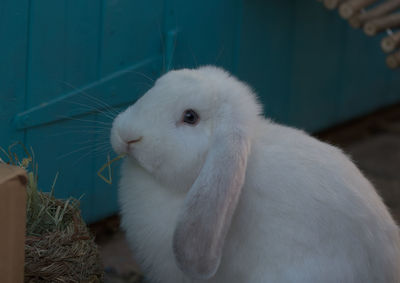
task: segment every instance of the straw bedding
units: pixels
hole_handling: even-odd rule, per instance
[[[5,160],[0,158],[0,162],[23,167],[28,172],[27,197],[27,213],[25,255],[25,282],[103,282],[103,268],[97,246],[85,223],[80,214],[79,201],[72,198],[65,200],[56,199],[53,194],[57,176],[49,193],[41,192],[37,186],[38,174],[37,166],[34,161],[33,151],[29,152],[24,146],[25,157],[20,159],[12,150],[13,144],[7,151],[1,148],[2,153],[6,156]]]

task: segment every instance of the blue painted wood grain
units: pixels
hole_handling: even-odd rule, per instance
[[[101,67],[101,76],[132,68],[125,76],[121,75],[118,81],[111,82],[107,91],[110,96],[114,95],[115,99],[108,102],[117,106],[125,103],[122,108],[133,102],[152,85],[154,79],[160,74],[161,62],[162,30],[163,1],[159,0],[137,1],[123,0],[104,1],[103,20]],[[117,203],[116,194],[118,179],[118,168],[116,166],[113,186],[108,185],[94,174],[91,195],[93,203],[91,219],[97,219],[117,212]],[[93,163],[96,170],[106,162],[106,154],[94,154]],[[105,133],[99,133],[99,140],[108,140],[109,133],[106,129]],[[147,61],[153,62],[141,68],[133,68],[136,64]],[[99,121],[106,123],[109,119],[98,117]],[[117,97],[125,97],[125,101],[118,101]]]
[[[240,1],[235,0],[205,1],[197,1],[172,0],[167,2],[166,9],[167,24],[166,30],[178,30],[174,51],[175,51],[173,65],[175,69],[200,66],[209,64],[222,66],[227,69],[232,70],[234,66],[235,58],[236,37],[239,30],[238,23],[240,20]]]
[[[101,68],[100,72],[102,76],[118,71],[161,53],[162,43],[163,0],[149,0],[144,2],[127,0],[116,0],[112,1],[104,1],[102,29],[101,50],[102,50],[101,59]],[[134,73],[137,77],[136,81],[139,85],[146,81],[146,77],[138,73]],[[158,74],[143,74],[151,77]]]
[[[253,0],[249,1],[243,1],[243,16],[240,37],[240,46],[238,56],[237,76],[251,85],[259,96],[264,106],[264,111],[266,115],[280,122],[288,122],[288,113],[290,104],[293,56],[294,49],[293,44],[294,30],[296,26],[293,1],[274,1]]]
[[[15,114],[23,110],[25,106],[26,76],[26,64],[27,48],[29,35],[28,31],[29,11],[29,0],[22,1],[4,0],[0,2],[0,102],[0,146],[7,147],[13,141],[23,141],[24,137],[24,131],[19,131],[14,127],[13,120]]]
[[[111,187],[97,177],[96,172],[106,160],[110,148],[108,143],[111,116],[133,103],[151,86],[156,78],[169,69],[214,64],[224,67],[252,86],[265,106],[265,114],[275,120],[312,131],[316,131],[363,114],[382,106],[400,101],[400,72],[386,69],[384,55],[379,49],[379,38],[368,38],[360,30],[353,30],[334,12],[327,12],[318,1],[208,0],[201,1],[167,0],[133,1],[129,0],[61,0],[19,1],[3,0],[0,4],[0,146],[4,147],[16,140],[22,140],[34,148],[39,164],[39,181],[42,188],[49,188],[56,173],[61,173],[55,190],[58,197],[81,197],[83,215],[89,223],[117,212],[116,181]],[[107,105],[113,106],[112,113]]]
[[[41,0],[43,1],[31,1],[30,24],[30,38],[27,85],[27,109],[38,106],[65,95],[75,87],[97,80],[98,76],[99,29],[100,1]],[[83,129],[80,121],[71,120],[42,126],[27,128],[26,144],[31,145],[35,152],[39,166],[39,174],[40,186],[45,189],[50,188],[56,173],[60,173],[56,188],[56,196],[63,198],[71,196],[81,199],[82,206],[85,217],[90,220],[94,215],[91,210],[85,209],[93,206],[93,195],[92,191],[94,175],[89,173],[95,171],[94,163],[92,158],[80,158],[85,154],[93,150],[95,146],[93,142],[96,136],[93,129],[87,127],[95,123],[87,123]],[[63,109],[83,108],[80,106],[67,103],[63,105]],[[84,116],[77,119],[94,120],[91,116]],[[44,111],[41,116],[47,116]],[[83,132],[73,132],[79,130]],[[59,115],[63,114],[61,110]]]
[[[304,127],[308,130],[314,130],[323,128],[328,126],[339,118],[340,106],[340,91],[343,68],[346,68],[346,61],[343,55],[345,48],[345,33],[348,28],[347,23],[340,18],[336,11],[330,12],[323,9],[321,4],[316,1],[311,1],[310,5],[305,5],[301,1],[297,1],[295,7],[295,16],[294,35],[292,43],[292,67],[290,79],[291,91],[288,113],[288,122],[299,127]]]

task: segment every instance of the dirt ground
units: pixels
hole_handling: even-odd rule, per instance
[[[394,216],[398,223],[400,223],[400,105],[396,105],[379,111],[370,115],[361,118],[316,134],[318,138],[340,147],[348,154],[375,186]],[[118,216],[114,216],[101,222],[91,225],[91,229],[96,235],[105,267],[105,282],[114,283],[130,282],[131,283],[142,282],[138,267],[132,258],[131,254],[123,233],[119,228],[119,220]]]

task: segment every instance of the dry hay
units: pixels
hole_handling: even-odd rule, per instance
[[[47,206],[40,222],[33,221],[28,219],[26,243],[25,244],[25,282],[99,282],[102,280],[103,270],[97,247],[84,222],[79,213],[79,210],[76,203],[69,201],[64,202],[56,199],[50,195],[39,192],[36,192],[37,196],[43,204],[42,208]],[[27,214],[32,218],[37,218],[36,214]],[[57,225],[57,218],[62,224]]]
[[[101,282],[103,278],[103,270],[98,249],[93,237],[88,230],[86,225],[80,214],[79,201],[75,199],[59,200],[54,197],[54,187],[57,176],[49,193],[41,192],[37,186],[37,165],[35,165],[33,151],[29,152],[24,148],[26,156],[20,160],[12,150],[13,145],[6,151],[0,148],[6,155],[7,162],[0,159],[1,162],[19,166],[27,170],[28,175],[27,194],[27,214],[25,256],[25,282]]]

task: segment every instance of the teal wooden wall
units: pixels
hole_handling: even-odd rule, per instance
[[[117,212],[116,183],[111,187],[97,177],[96,172],[104,162],[107,154],[110,119],[96,112],[94,108],[107,109],[98,99],[120,110],[132,103],[150,87],[153,80],[170,68],[193,67],[206,64],[215,64],[226,68],[251,85],[258,93],[265,106],[265,113],[274,120],[313,131],[321,129],[366,113],[382,106],[400,101],[400,72],[386,69],[383,55],[379,48],[379,38],[367,38],[362,32],[353,30],[333,12],[328,12],[317,1],[211,0],[195,1],[173,0],[149,0],[145,1],[115,0],[1,0],[0,8],[0,146],[6,147],[14,141],[21,141],[33,147],[39,163],[40,184],[43,189],[49,188],[57,171],[61,173],[55,191],[58,197],[80,196],[84,216],[90,222]]]

